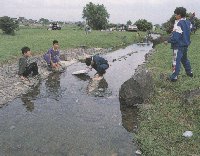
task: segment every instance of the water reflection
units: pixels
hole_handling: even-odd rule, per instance
[[[108,92],[108,84],[105,78],[100,79],[96,79],[94,78],[90,80],[88,84],[87,89],[88,93],[92,95],[102,97],[107,96]]]
[[[105,78],[104,78],[100,80],[98,88],[100,88],[104,89],[104,90],[108,88],[108,84]]]
[[[137,129],[138,117],[138,113],[139,109],[136,107],[128,107],[124,104],[120,103],[120,108],[122,116],[122,125],[127,131],[133,133],[134,131],[135,133]]]
[[[40,88],[38,84],[36,87],[35,87],[29,92],[25,94],[22,94],[21,99],[23,103],[24,107],[25,106],[27,110],[28,111],[32,112],[34,109],[34,104],[33,100],[37,98],[37,97],[40,93]]]
[[[50,98],[52,98],[56,100],[59,100],[60,95],[61,97],[61,92],[60,79],[61,73],[52,73],[50,74],[49,74],[48,78],[45,83],[46,87],[47,96]]]
[[[80,74],[76,75],[73,76],[75,76],[81,80],[85,81],[90,80],[90,76],[86,74]]]

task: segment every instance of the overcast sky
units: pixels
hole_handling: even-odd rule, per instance
[[[92,2],[95,4],[104,4],[107,10],[110,15],[109,21],[113,23],[126,23],[129,19],[133,22],[139,19],[146,19],[154,24],[160,24],[164,22],[170,18],[173,12],[176,7],[182,6],[186,8],[188,12],[195,12],[197,17],[200,18],[200,0],[0,0],[0,7],[1,5],[0,13],[0,17],[4,16],[17,17],[25,17],[28,19],[33,19],[37,20],[42,17],[46,18],[50,20],[63,21],[83,21],[82,16],[83,7],[88,3]]]

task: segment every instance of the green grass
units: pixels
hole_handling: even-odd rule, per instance
[[[155,83],[155,94],[146,102],[151,106],[147,108],[143,107],[140,110],[140,121],[139,130],[136,136],[142,150],[144,156],[200,156],[200,96],[195,96],[197,97],[192,100],[192,104],[187,104],[182,101],[182,96],[185,91],[194,89],[199,88],[200,84],[200,60],[199,62],[200,54],[199,50],[200,30],[196,34],[191,36],[192,43],[190,46],[188,54],[194,74],[194,78],[187,77],[182,67],[179,78],[177,82],[173,83],[160,78],[160,75],[169,75],[171,71],[172,50],[170,49],[170,45],[167,46],[163,44],[158,45],[156,48],[156,52],[152,57],[151,55],[150,62],[146,65],[152,72]],[[190,138],[186,138],[182,137],[183,132],[188,131],[186,130],[192,131],[194,135]]]
[[[135,41],[139,40],[137,33],[125,32],[107,32],[93,31],[88,35],[86,35],[84,31],[79,29],[76,27],[65,27],[65,28],[59,31],[49,31],[44,28],[35,28],[33,29],[23,28],[16,32],[15,36],[4,35],[0,30],[0,44],[1,42],[0,51],[0,63],[10,59],[17,58],[21,55],[21,51],[20,50],[23,46],[27,46],[31,48],[32,52],[36,54],[43,53],[47,51],[52,45],[52,41],[55,39],[59,41],[62,50],[65,50],[71,48],[75,48],[81,46],[85,46],[89,48],[91,47],[104,48],[117,47],[135,42]]]

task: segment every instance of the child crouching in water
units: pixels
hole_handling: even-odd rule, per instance
[[[53,47],[49,49],[47,53],[45,55],[44,53],[44,58],[47,63],[47,69],[50,71],[57,71],[61,70],[62,67],[60,61],[60,54],[59,45],[57,40],[54,40],[53,43]]]
[[[102,79],[104,74],[106,73],[106,71],[109,67],[108,61],[98,55],[94,55],[94,56],[87,57],[85,62],[87,66],[91,66],[91,70],[93,68],[98,72],[96,73],[94,78],[98,80],[98,79]]]

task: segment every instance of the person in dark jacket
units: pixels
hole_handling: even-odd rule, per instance
[[[187,56],[187,54],[188,48],[191,42],[190,39],[191,25],[190,21],[186,20],[186,9],[182,7],[177,7],[174,12],[177,21],[176,27],[172,33],[172,34],[168,42],[172,44],[173,48],[177,50],[177,54],[175,62],[175,67],[174,71],[170,77],[170,79],[172,82],[177,81],[178,76],[180,71],[181,63],[182,63],[186,73],[188,76],[193,77],[193,74],[191,68],[190,62]]]
[[[104,59],[105,58],[98,56],[100,55],[95,55],[93,56],[87,57],[85,62],[87,66],[91,66],[91,68],[94,68],[97,72],[95,75],[95,77],[99,78],[103,77],[103,76],[106,72],[106,71],[109,67],[108,61]]]
[[[32,56],[31,51],[29,47],[24,47],[20,50],[22,51],[23,57],[19,59],[19,70],[18,74],[22,80],[28,80],[27,77],[31,75],[34,76],[38,75],[38,67],[36,62],[31,62],[30,57]]]

